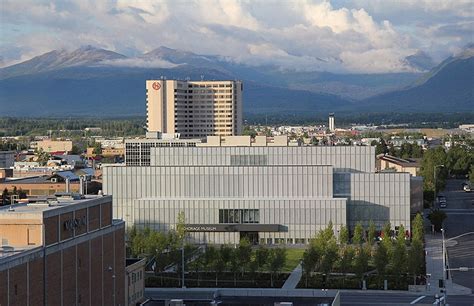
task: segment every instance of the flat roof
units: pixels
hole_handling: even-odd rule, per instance
[[[41,203],[20,203],[0,207],[0,220],[10,220],[18,218],[36,218],[43,217],[46,213],[59,210],[75,210],[77,206],[83,204],[87,206],[88,203],[99,202],[94,200],[105,199],[109,199],[111,202],[111,196],[86,195],[83,199],[56,198],[60,201],[55,201],[55,197],[51,198],[53,201]]]
[[[0,246],[0,262],[4,259],[8,257],[9,257],[24,253],[31,250],[38,248],[42,248],[36,245],[34,246],[14,247],[15,248],[7,249],[2,246]]]

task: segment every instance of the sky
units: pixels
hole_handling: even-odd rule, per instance
[[[202,54],[217,55],[227,60],[256,66],[272,64],[286,70],[322,71],[364,73],[411,72],[414,68],[407,64],[406,57],[420,51],[425,52],[437,62],[460,51],[466,45],[474,42],[474,0],[254,0],[172,0],[168,1],[140,0],[80,0],[58,1],[24,0],[0,0],[0,66],[7,66],[56,49],[72,50],[85,45],[89,45],[114,51],[129,56],[138,56],[161,46]]]

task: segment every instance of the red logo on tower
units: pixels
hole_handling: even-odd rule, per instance
[[[158,90],[162,87],[161,86],[158,82],[154,82],[152,85],[152,88],[156,90]]]

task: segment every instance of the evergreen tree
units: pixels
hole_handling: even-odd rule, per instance
[[[347,228],[347,226],[342,226],[339,235],[339,242],[342,244],[347,244],[349,241],[349,232]]]
[[[361,281],[363,278],[368,269],[369,258],[369,254],[368,250],[364,247],[363,246],[359,246],[354,261],[354,271]]]
[[[352,238],[352,242],[355,244],[362,244],[364,240],[363,235],[364,230],[362,225],[361,222],[357,222],[357,223],[354,229],[354,233]]]
[[[355,253],[354,249],[351,245],[346,245],[342,247],[341,252],[339,258],[339,264],[341,272],[344,274],[343,283],[345,279],[345,274],[347,274],[352,266],[352,263],[354,259]]]
[[[417,213],[413,221],[412,226],[412,240],[414,241],[416,240],[422,242],[424,241],[424,223],[422,215],[419,213]]]
[[[406,232],[404,227],[402,223],[399,227],[397,237],[397,243],[406,244]]]
[[[388,262],[388,251],[385,246],[384,244],[379,244],[377,248],[376,249],[374,256],[374,264],[377,271],[379,277],[379,281],[383,280],[385,278],[386,274],[386,270]]]
[[[425,263],[424,256],[424,251],[423,246],[421,240],[415,239],[412,243],[410,248],[408,251],[407,263],[408,273],[412,274],[413,276],[413,285],[416,285],[416,278],[417,276],[422,274],[423,272],[423,267]]]
[[[376,235],[376,227],[374,222],[372,221],[374,220],[370,220],[368,231],[367,241],[371,246],[374,243]]]

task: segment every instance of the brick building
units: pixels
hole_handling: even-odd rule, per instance
[[[125,229],[123,220],[112,220],[112,198],[108,196],[82,196],[70,194],[65,194],[58,197],[46,199],[35,203],[13,205],[13,209],[5,208],[0,209],[0,240],[2,244],[0,248],[0,305],[125,305],[125,248],[124,237]]]

